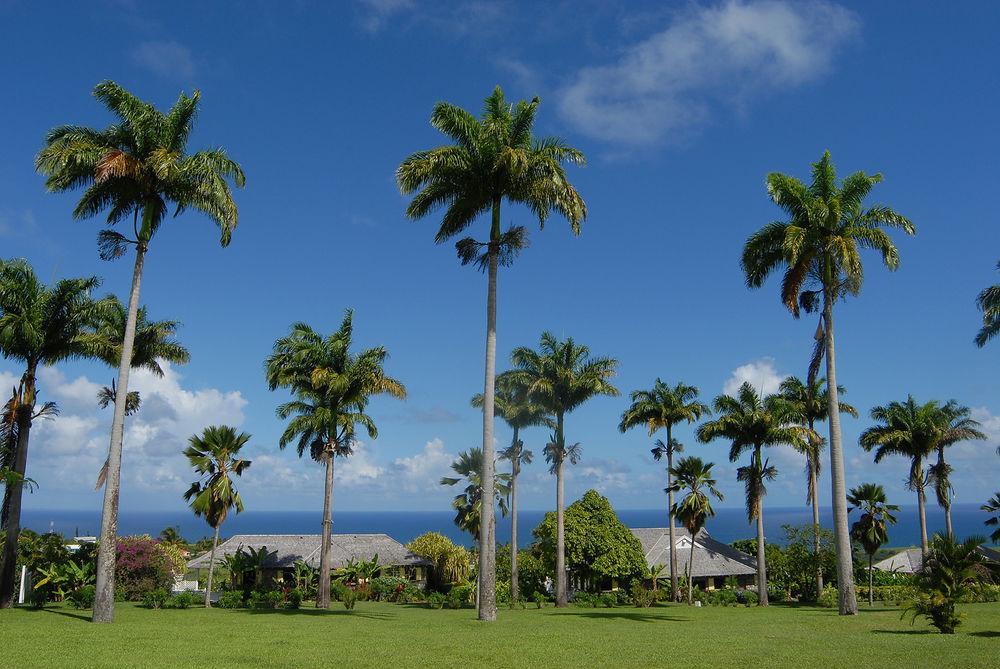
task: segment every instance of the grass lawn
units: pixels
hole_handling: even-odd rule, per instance
[[[274,667],[344,666],[349,667],[624,667],[836,667],[1000,667],[1000,604],[978,604],[962,607],[968,617],[955,636],[939,635],[919,619],[913,627],[893,608],[864,609],[857,617],[841,617],[829,609],[776,605],[769,608],[690,608],[680,604],[652,608],[503,610],[496,625],[477,623],[474,610],[429,610],[421,607],[360,602],[352,613],[343,609],[255,612],[214,609],[148,610],[120,603],[114,625],[90,625],[89,613],[54,605],[40,611],[21,609],[0,611],[0,665],[12,667],[230,667],[239,666]]]

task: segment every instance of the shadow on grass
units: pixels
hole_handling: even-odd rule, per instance
[[[26,609],[26,610],[38,612],[44,612],[67,617],[90,623],[91,619],[91,615],[82,611],[77,612],[47,608],[41,608],[39,609]]]
[[[313,608],[302,608],[298,609],[238,609],[234,611],[255,616],[260,615],[265,616],[269,615],[288,616],[329,616],[342,617],[346,616],[377,620],[382,620],[393,619],[394,616],[383,613],[355,611],[343,609],[338,610],[334,609],[329,610]]]
[[[973,632],[968,635],[982,638],[1000,638],[1000,631],[981,631],[979,632]]]
[[[873,634],[911,635],[922,635],[937,634],[932,630],[927,630],[925,629],[921,630],[917,629],[911,630],[889,630],[877,629],[872,631]]]
[[[554,615],[561,616],[575,616],[596,619],[608,619],[613,618],[638,622],[689,622],[688,618],[660,615],[654,615],[638,611],[625,611],[614,609],[569,609],[560,611],[554,613]]]

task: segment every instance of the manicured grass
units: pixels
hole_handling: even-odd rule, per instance
[[[129,604],[119,605],[114,625],[90,625],[88,613],[56,605],[41,611],[21,609],[0,612],[0,655],[3,667],[162,667],[178,666],[223,667],[245,666],[268,667],[339,666],[350,667],[585,667],[589,666],[696,667],[891,667],[997,667],[1000,654],[1000,603],[963,606],[968,618],[955,636],[938,635],[919,619],[913,627],[893,608],[864,609],[859,616],[841,618],[828,609],[776,605],[766,609],[663,606],[653,608],[502,610],[497,624],[478,623],[472,610],[429,610],[421,607],[360,602],[352,613],[338,606],[327,613],[308,608],[297,611],[255,612],[214,609],[146,610]]]

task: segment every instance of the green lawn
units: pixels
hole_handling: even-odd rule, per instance
[[[40,611],[20,609],[0,611],[0,665],[12,667],[162,667],[179,666],[218,667],[250,666],[267,667],[343,666],[348,667],[578,667],[599,666],[690,667],[858,667],[997,667],[1000,656],[1000,604],[965,605],[967,620],[954,637],[936,634],[920,620],[912,627],[895,608],[864,610],[859,616],[842,618],[825,608],[774,606],[767,608],[689,608],[680,604],[653,608],[502,610],[496,625],[477,623],[472,610],[435,610],[391,604],[359,603],[356,610],[252,612],[215,609],[149,610],[120,604],[113,626],[90,625],[89,614],[55,605]]]

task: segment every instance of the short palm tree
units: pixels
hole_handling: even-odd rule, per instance
[[[956,611],[956,605],[971,594],[975,585],[982,582],[989,572],[986,559],[979,549],[985,537],[972,536],[960,543],[949,537],[935,534],[921,569],[914,577],[918,593],[909,603],[904,611],[912,614],[913,621],[919,615],[924,615],[942,634],[953,634],[963,617]]]
[[[912,235],[916,230],[909,220],[888,207],[880,205],[865,207],[864,201],[883,176],[854,172],[839,183],[828,151],[813,166],[811,183],[807,185],[794,177],[773,172],[767,176],[767,188],[772,201],[787,215],[788,221],[768,223],[747,240],[741,257],[748,287],[761,287],[769,275],[785,267],[780,299],[794,316],[799,317],[800,309],[821,311],[821,339],[826,366],[833,517],[837,552],[840,615],[856,614],[857,606],[853,583],[853,565],[846,507],[846,492],[834,339],[833,305],[841,298],[859,293],[864,278],[860,249],[876,250],[888,270],[896,270],[900,256],[886,229],[897,229]]]
[[[987,519],[984,523],[987,526],[997,528],[992,533],[990,537],[991,541],[995,543],[1000,543],[1000,492],[996,492],[991,499],[981,506],[981,510],[988,513],[998,514]]]
[[[939,432],[936,440],[937,462],[929,467],[929,478],[933,485],[937,501],[944,511],[947,537],[954,537],[951,512],[953,488],[949,479],[953,469],[944,456],[946,448],[962,441],[985,440],[988,436],[980,430],[982,424],[971,418],[970,408],[960,405],[953,399],[940,407],[938,414]]]
[[[442,477],[440,481],[441,485],[454,486],[464,482],[466,484],[462,491],[454,498],[452,506],[456,512],[455,523],[457,527],[470,534],[478,547],[479,537],[484,515],[482,506],[483,494],[482,482],[483,454],[481,448],[473,448],[459,453],[456,460],[450,466],[456,477]],[[510,492],[510,475],[502,474],[497,476],[497,484],[494,496],[494,507],[499,507],[503,516],[508,514],[507,498]]]
[[[983,314],[983,324],[975,339],[977,346],[982,347],[1000,331],[1000,284],[996,284],[983,290],[977,297],[977,305]],[[1000,270],[999,262],[996,269]]]
[[[0,261],[0,353],[4,358],[21,363],[23,371],[13,394],[12,431],[7,437],[17,437],[12,450],[7,453],[11,480],[18,480],[21,484],[5,487],[5,538],[0,575],[0,608],[10,607],[13,603],[15,570],[30,434],[33,420],[53,413],[55,405],[48,403],[38,405],[37,373],[39,368],[75,358],[92,357],[85,336],[93,321],[96,303],[89,294],[101,284],[96,277],[59,280],[53,287],[43,284],[25,260]]]
[[[672,436],[672,428],[681,422],[694,423],[710,411],[708,406],[698,401],[698,388],[681,383],[670,386],[658,378],[651,390],[636,390],[631,393],[631,406],[623,413],[619,426],[621,433],[638,426],[646,427],[650,437],[662,428],[666,433],[666,440],[658,440],[651,452],[655,461],[666,458],[669,536],[670,546],[675,546],[674,516],[673,511],[674,504],[671,474],[674,453],[684,449]],[[674,599],[679,596],[676,552],[671,549],[670,566],[671,592]]]
[[[270,389],[285,388],[293,392],[293,399],[279,406],[276,413],[281,420],[290,419],[279,441],[280,449],[295,441],[300,458],[307,450],[311,457],[325,466],[324,505],[317,608],[329,608],[331,559],[332,507],[335,457],[346,457],[352,453],[357,426],[361,426],[373,440],[378,433],[375,421],[365,412],[370,398],[379,395],[388,395],[401,399],[406,397],[405,386],[385,373],[383,366],[389,354],[383,346],[352,353],[353,313],[348,309],[339,329],[325,338],[303,322],[293,324],[289,335],[276,341],[272,353],[265,362],[265,374]]]
[[[782,400],[788,404],[788,409],[796,416],[795,420],[809,429],[813,437],[802,442],[801,452],[806,456],[807,484],[807,502],[812,508],[814,534],[814,554],[818,557],[820,550],[820,531],[818,481],[821,469],[821,455],[825,442],[815,430],[816,423],[827,420],[829,405],[824,379],[820,378],[804,381],[791,375],[781,383],[779,392]],[[857,418],[858,412],[853,406],[845,402],[838,402],[840,412]],[[822,568],[818,567],[816,576],[817,596],[821,594],[824,588]],[[838,389],[838,396],[847,393],[841,385]]]
[[[565,563],[564,506],[564,463],[576,464],[580,456],[580,443],[568,444],[565,437],[565,416],[589,400],[600,395],[616,396],[620,393],[610,381],[616,373],[618,362],[613,358],[591,357],[589,348],[576,343],[572,338],[560,341],[551,332],[543,332],[538,351],[527,347],[518,347],[510,354],[513,368],[509,373],[514,381],[526,388],[532,401],[544,408],[555,420],[555,428],[550,441],[545,448],[545,455],[556,478],[556,517],[557,525],[556,568],[556,605],[561,608],[568,605]]]
[[[706,463],[696,456],[681,458],[671,472],[673,480],[671,487],[672,492],[687,491],[684,497],[672,507],[672,514],[676,516],[689,532],[691,543],[691,552],[689,557],[687,578],[688,588],[688,605],[692,604],[693,589],[691,585],[692,569],[696,536],[704,526],[707,519],[715,515],[709,493],[721,501],[725,498],[716,486],[716,481],[711,474],[715,463]],[[671,543],[671,554],[676,553],[676,546]]]
[[[896,523],[896,517],[892,514],[900,509],[897,505],[888,504],[883,486],[873,483],[865,483],[851,489],[848,494],[849,512],[859,508],[863,515],[852,525],[851,532],[852,538],[860,544],[868,556],[868,571],[869,579],[868,590],[870,607],[874,604],[873,586],[873,560],[875,553],[889,540],[888,526]]]
[[[103,506],[93,622],[111,622],[114,611],[114,571],[120,470],[126,401],[138,313],[140,284],[147,250],[152,239],[172,207],[175,216],[188,209],[196,209],[220,227],[222,247],[228,245],[239,216],[230,189],[230,182],[241,188],[246,180],[242,168],[221,149],[205,149],[188,155],[187,147],[200,101],[199,91],[190,96],[183,94],[166,114],[110,80],[97,85],[92,93],[117,119],[103,131],[73,124],[52,129],[36,159],[36,169],[47,177],[46,187],[55,193],[85,188],[72,214],[79,219],[90,218],[105,212],[108,226],[133,218],[131,236],[107,228],[98,237],[101,258],[108,260],[123,256],[131,246],[135,248],[135,260],[123,342],[121,346],[117,387],[122,395],[116,400],[110,441],[108,474]]]
[[[527,206],[542,225],[553,211],[568,219],[572,232],[577,235],[586,216],[585,202],[566,178],[565,163],[584,164],[584,155],[557,138],[536,139],[532,134],[539,99],[508,104],[499,85],[485,101],[483,116],[479,119],[457,106],[442,101],[434,107],[430,123],[454,143],[415,153],[405,159],[395,173],[401,193],[414,196],[407,209],[408,218],[420,219],[443,206],[445,210],[435,240],[441,244],[464,232],[484,213],[490,212],[489,240],[482,242],[468,237],[455,244],[463,264],[474,263],[488,272],[486,349],[483,412],[483,445],[486,467],[483,484],[488,497],[494,488],[493,443],[496,331],[496,285],[499,265],[509,265],[526,242],[525,227],[517,226],[501,232],[501,207],[504,200]],[[483,534],[479,573],[481,596],[478,618],[495,621],[495,546],[488,545]],[[483,532],[493,531],[489,524]]]
[[[766,494],[766,482],[775,479],[778,470],[761,454],[764,447],[786,445],[799,448],[810,435],[807,428],[793,424],[795,417],[778,395],[760,396],[750,383],[744,381],[735,396],[720,395],[715,398],[712,408],[718,417],[701,424],[697,431],[697,438],[705,444],[719,438],[731,441],[729,460],[735,463],[746,449],[751,451],[751,464],[738,468],[738,478],[745,486],[747,515],[750,522],[756,520],[757,544],[757,583],[760,606],[768,606],[768,601],[763,516],[763,499]]]
[[[196,516],[203,517],[213,530],[213,538],[205,596],[205,606],[210,608],[216,550],[218,545],[220,529],[232,508],[237,513],[244,511],[244,505],[232,477],[241,475],[251,465],[251,461],[240,457],[240,452],[251,438],[248,433],[237,433],[235,428],[228,426],[212,426],[205,428],[202,435],[194,435],[189,440],[189,445],[184,453],[195,472],[199,477],[183,495]]]

